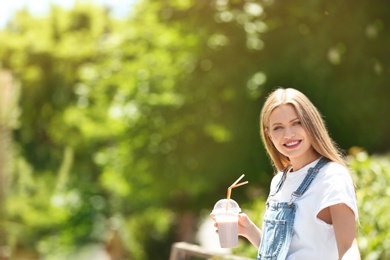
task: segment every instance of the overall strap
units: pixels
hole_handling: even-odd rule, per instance
[[[308,171],[308,173],[296,191],[291,194],[291,199],[289,203],[290,206],[296,199],[300,197],[306,192],[310,185],[317,175],[317,174],[322,167],[329,162],[329,159],[325,158],[326,157],[321,157],[321,158],[314,167],[310,168]]]
[[[279,192],[283,185],[286,179],[288,173],[292,167],[291,165],[289,166],[285,169],[281,178],[279,182],[276,187],[275,191],[271,194],[270,193],[269,197],[275,196],[274,195]]]

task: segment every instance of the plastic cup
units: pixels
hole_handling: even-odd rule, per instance
[[[220,244],[221,248],[235,248],[238,244],[238,215],[241,210],[237,202],[231,199],[230,200],[226,199],[221,199],[216,203],[212,212],[218,225],[218,231]],[[227,207],[228,202],[229,206]]]

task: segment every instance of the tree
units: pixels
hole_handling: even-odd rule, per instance
[[[59,253],[80,244],[103,239],[104,223],[100,224],[101,216],[108,210],[101,206],[105,201],[102,197],[103,192],[96,180],[99,171],[91,157],[91,152],[99,146],[102,140],[90,142],[95,136],[88,131],[85,135],[81,130],[88,129],[88,122],[84,123],[84,118],[71,113],[72,108],[83,107],[82,93],[83,87],[78,83],[85,72],[86,64],[91,63],[98,58],[99,40],[103,38],[115,24],[103,9],[90,6],[77,6],[67,13],[54,5],[49,16],[41,19],[32,17],[25,11],[21,11],[1,34],[3,44],[1,48],[2,66],[11,70],[22,85],[20,126],[15,133],[15,150],[19,153],[14,159],[13,183],[7,203],[8,229],[12,251],[31,250],[49,255]],[[72,124],[74,121],[83,123],[85,127],[80,129]],[[98,115],[99,111],[91,111],[91,115]],[[103,141],[108,137],[102,136]]]

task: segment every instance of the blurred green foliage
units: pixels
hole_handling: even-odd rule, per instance
[[[360,224],[358,228],[359,243],[359,247],[365,259],[373,260],[376,259],[390,259],[390,224],[388,216],[389,211],[388,206],[390,202],[390,155],[382,156],[369,156],[365,151],[358,151],[350,162],[351,167],[354,172],[355,181],[357,186],[357,195],[360,218]]]
[[[232,194],[237,200],[249,203],[265,197],[273,171],[259,139],[258,117],[265,95],[276,86],[294,87],[305,92],[325,116],[331,134],[344,150],[359,145],[370,153],[381,153],[389,150],[390,121],[384,119],[381,111],[390,111],[388,79],[390,58],[386,50],[390,39],[386,1],[377,1],[375,5],[362,1],[341,0],[336,2],[312,1],[236,1],[218,0],[177,1],[141,0],[125,20],[116,20],[102,7],[80,4],[67,11],[54,5],[46,17],[33,17],[25,10],[20,11],[0,34],[1,68],[11,70],[21,86],[19,127],[14,131],[14,158],[9,176],[12,181],[7,190],[7,240],[11,252],[31,251],[48,259],[57,259],[88,243],[108,243],[112,233],[119,234],[126,259],[167,259],[172,242],[179,240],[193,242],[199,211],[209,208],[226,193],[226,188],[244,172],[251,185]],[[368,258],[387,256],[384,246],[362,239],[361,246]],[[363,224],[367,196],[360,194],[362,233],[367,238],[382,228]],[[365,172],[373,170],[368,164],[363,164]],[[376,178],[371,185],[383,185]]]

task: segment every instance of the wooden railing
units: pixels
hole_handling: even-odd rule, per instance
[[[234,255],[230,255],[226,254],[218,253],[212,251],[201,247],[197,245],[191,244],[184,242],[177,242],[172,245],[171,249],[170,258],[169,260],[191,260],[196,259],[219,260],[252,260],[254,259]]]

